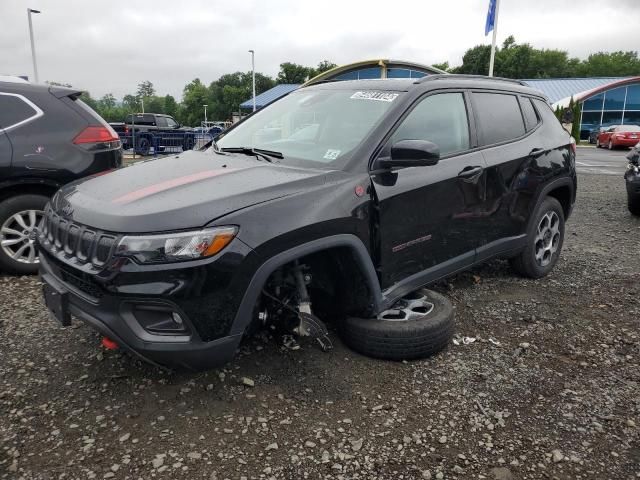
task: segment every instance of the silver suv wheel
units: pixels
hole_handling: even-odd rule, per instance
[[[7,256],[18,262],[28,264],[37,264],[39,261],[35,246],[35,242],[37,231],[37,227],[44,213],[39,210],[24,210],[16,213],[11,216],[5,221],[0,229],[0,247]]]
[[[538,264],[542,267],[548,266],[558,248],[560,237],[560,219],[555,211],[548,211],[542,218],[539,223],[537,230],[537,234],[535,238],[535,258]]]

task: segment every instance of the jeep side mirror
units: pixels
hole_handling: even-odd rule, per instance
[[[391,158],[379,159],[379,168],[407,167],[428,166],[432,166],[437,164],[440,158],[439,146],[432,142],[423,140],[400,140],[392,145],[391,150]]]

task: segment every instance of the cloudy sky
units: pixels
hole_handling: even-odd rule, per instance
[[[170,93],[179,98],[184,85],[198,76],[206,84],[225,73],[250,69],[249,49],[256,50],[256,70],[275,76],[280,62],[288,61],[314,66],[324,58],[339,64],[370,58],[395,58],[430,64],[446,61],[453,65],[460,64],[462,55],[469,46],[491,42],[483,33],[488,0],[400,0],[390,1],[322,0],[313,2],[300,0],[181,0],[26,0],[0,0],[0,74],[32,74],[26,6],[43,11],[33,17],[40,80],[64,82],[89,90],[95,98],[110,92],[119,97],[134,91],[139,82],[150,79],[160,94]],[[528,42],[537,47],[564,49],[581,58],[594,51],[634,50],[640,48],[640,0],[501,0],[498,34],[499,42],[512,33],[520,43]]]

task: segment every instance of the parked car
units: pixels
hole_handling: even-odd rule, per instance
[[[122,159],[120,143],[117,135],[103,119],[79,99],[81,90],[19,82],[4,81],[0,81],[0,271],[21,274],[36,273],[39,261],[35,246],[36,227],[41,218],[44,207],[50,198],[60,186],[77,179],[119,167]]]
[[[640,142],[633,147],[626,157],[629,161],[628,167],[624,176],[626,185],[628,205],[628,209],[633,215],[640,216]]]
[[[211,148],[143,163],[63,188],[49,204],[38,240],[46,305],[62,325],[70,325],[70,315],[83,320],[116,344],[152,362],[170,367],[207,368],[229,361],[246,333],[269,322],[282,330],[316,338],[325,349],[331,346],[323,320],[332,319],[347,344],[366,355],[397,360],[422,357],[436,352],[448,344],[454,327],[451,305],[442,296],[420,288],[498,256],[510,258],[515,271],[530,278],[547,276],[558,260],[576,193],[575,142],[559,123],[543,94],[516,81],[473,76],[433,75],[419,79],[394,79],[333,82],[300,88],[251,115],[222,134]],[[290,138],[312,119],[318,134]]]
[[[149,113],[128,114],[123,122],[115,122],[109,123],[122,140],[124,150],[135,147],[136,152],[142,155],[148,155],[152,148],[157,148],[159,152],[172,147],[181,147],[184,151],[193,149],[195,142],[195,136],[192,128],[183,126],[169,115]]]
[[[588,140],[590,144],[596,144],[598,135],[606,130],[610,126],[600,125],[596,126],[589,130],[589,133]]]
[[[620,125],[616,126],[612,126],[598,134],[596,142],[596,147],[606,147],[611,150],[620,147],[633,147],[640,139],[640,126],[634,125]]]

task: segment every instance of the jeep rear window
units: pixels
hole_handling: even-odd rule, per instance
[[[250,147],[281,152],[285,158],[276,161],[281,163],[302,166],[340,168],[347,163],[357,146],[361,144],[402,92],[358,89],[332,89],[300,89],[257,112],[236,127],[220,137],[217,142],[217,148]]]

